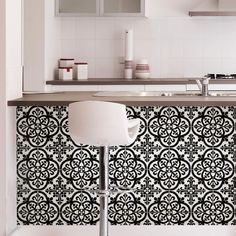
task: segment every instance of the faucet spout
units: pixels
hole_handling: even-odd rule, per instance
[[[202,90],[202,84],[200,80],[198,78],[196,81],[198,87],[201,92]]]
[[[205,97],[209,95],[209,85],[210,77],[206,76],[205,76],[201,79],[197,79],[195,80],[200,91],[201,91],[201,95]]]
[[[203,77],[202,82],[202,91],[201,89],[202,93],[202,96],[206,96],[205,97],[209,95],[209,83],[210,79],[207,75],[206,77]]]

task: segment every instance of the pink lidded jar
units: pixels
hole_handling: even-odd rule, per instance
[[[72,80],[73,78],[73,68],[71,67],[59,67],[59,80]]]
[[[59,67],[73,67],[74,63],[75,60],[72,58],[61,58],[59,61]]]

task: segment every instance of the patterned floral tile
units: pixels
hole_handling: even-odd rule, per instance
[[[206,148],[207,148],[202,140],[198,137],[194,135],[192,131],[191,131],[185,136],[184,136],[182,140],[178,142],[178,143],[175,148],[182,157],[187,161],[191,163],[195,161],[200,158],[203,154]]]
[[[229,224],[234,218],[234,206],[230,203],[217,191],[208,191],[200,201],[193,206],[192,211],[193,217],[195,221],[199,224],[204,225],[219,225],[217,224],[225,225]]]
[[[75,147],[72,141],[69,136],[67,136],[63,135],[59,130],[58,134],[54,135],[51,139],[51,141],[47,143],[44,147],[44,148],[48,154],[52,155],[53,159],[59,163],[65,160],[68,156],[72,155],[73,151],[74,151]]]
[[[95,187],[98,183],[99,173],[99,161],[94,156],[89,149],[81,148],[79,149],[75,149],[73,153],[65,160],[60,164],[60,173],[63,179],[65,179],[71,184],[72,184],[74,189],[81,190],[85,188],[91,187]]]
[[[185,200],[186,203],[191,207],[202,199],[204,195],[207,191],[202,183],[198,180],[193,177],[191,173],[190,176],[187,178],[182,182],[179,185],[175,190],[180,198]]]
[[[18,205],[17,209],[18,221],[22,224],[28,225],[30,224],[34,225],[41,224],[46,224],[50,225],[58,219],[59,215],[59,207],[53,200],[49,198],[45,192],[41,191],[32,191],[27,198],[23,199],[23,201],[19,204]]]
[[[109,220],[112,225],[129,225],[131,224],[136,225],[140,225],[145,220],[147,213],[147,209],[145,205],[141,202],[139,197],[133,193],[126,193],[122,194],[119,194],[114,197],[110,197],[109,210]]]
[[[154,196],[154,202],[148,206],[148,219],[150,220],[151,224],[158,225],[184,225],[190,219],[191,215],[191,209],[189,205],[183,200],[185,199],[181,199],[175,191],[165,191],[160,194]]]
[[[21,136],[17,134],[16,137],[16,141],[17,145],[16,149],[17,157],[17,161],[23,160],[22,159],[26,156],[27,156],[31,149],[32,148],[26,140]]]
[[[157,111],[157,115],[150,119],[148,125],[148,130],[150,134],[151,135],[155,137],[156,137],[163,147],[175,147],[178,143],[184,136],[190,132],[190,123],[188,119],[184,117],[184,116],[180,110],[179,110],[175,107],[162,107],[158,113]]]
[[[129,118],[140,118],[141,126],[137,140],[131,146],[109,147],[110,185],[134,189],[134,191],[110,196],[109,205],[109,220],[111,224],[118,225],[217,225],[236,225],[236,131],[235,127],[236,119],[236,108],[232,107],[127,107],[127,114]],[[17,107],[17,185],[18,225],[37,225],[73,225],[97,224],[99,220],[99,197],[88,189],[96,189],[99,181],[99,148],[75,143],[70,138],[68,128],[68,107]]]
[[[168,149],[163,149],[161,153],[151,162],[149,164],[148,169],[148,173],[151,179],[152,178],[162,189],[167,190],[173,190],[177,188],[181,183],[181,182],[189,176],[190,172],[190,164],[180,156],[176,150],[172,148]]]
[[[19,178],[24,181],[22,182],[28,185],[30,189],[35,190],[42,190],[46,188],[51,182],[53,179],[57,178],[57,177],[59,173],[59,164],[49,155],[47,153],[44,149],[38,148],[40,149],[32,149],[24,159],[18,162],[17,166],[17,170],[18,178]]]
[[[99,220],[99,205],[97,196],[93,194],[83,191],[84,192],[78,191],[80,192],[75,192],[71,198],[68,198],[67,202],[61,206],[60,210],[60,214],[62,221],[69,225],[76,224],[82,225],[86,225],[88,224],[92,225],[96,224]]]
[[[228,138],[227,142],[224,142],[220,147],[220,149],[224,155],[225,155],[235,163],[236,163],[236,134],[234,130],[234,134],[230,135]]]
[[[147,133],[146,133],[143,135],[138,137],[136,142],[132,145],[132,148],[139,157],[139,158],[143,160],[147,163],[151,161],[155,156],[160,154],[161,149],[163,148],[160,144],[160,143],[157,139],[157,138]]]
[[[29,195],[32,190],[30,189],[28,184],[24,182],[21,178],[17,177],[17,205],[18,205],[24,201],[24,199],[26,199]]]
[[[228,140],[229,136],[233,134],[234,132],[234,122],[232,118],[227,115],[228,113],[228,109],[230,108],[220,107],[206,107],[199,115],[199,116],[194,119],[192,123],[193,131],[194,135],[201,138],[207,147],[218,147]]]
[[[234,167],[232,161],[228,160],[220,151],[221,150],[213,149],[207,149],[199,160],[195,161],[192,166],[193,174],[194,178],[198,179],[204,185],[206,189],[211,190],[217,190],[221,189],[224,184],[228,182],[228,181],[234,174]]]
[[[141,179],[145,176],[147,169],[145,161],[136,155],[134,151],[130,148],[122,148],[124,149],[119,149],[114,156],[110,158],[110,177],[111,183],[115,185],[120,186],[127,188],[131,188],[136,187],[137,183],[138,185]]]
[[[70,182],[62,177],[63,176],[59,176],[53,180],[45,189],[46,195],[50,197],[49,198],[53,199],[56,204],[60,206],[67,201],[68,197],[70,199],[72,196],[76,191],[72,184],[70,184]]]
[[[144,205],[148,206],[154,202],[154,196],[161,194],[165,190],[161,188],[161,186],[153,179],[147,174],[145,177],[140,180],[140,184],[137,187],[135,192],[140,199],[140,200]]]

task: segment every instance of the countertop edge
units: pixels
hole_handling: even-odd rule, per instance
[[[120,103],[124,104],[128,106],[236,106],[236,97],[230,96],[221,97],[213,96],[209,97],[193,96],[188,97],[188,96],[151,96],[94,96],[94,90],[89,92],[67,92],[47,93],[43,93],[27,94],[20,98],[8,101],[8,106],[68,106],[70,103],[84,101],[102,101],[109,102]]]
[[[198,101],[118,101],[112,100],[110,102],[119,103],[123,104],[127,106],[236,106],[236,100],[234,101],[202,101],[204,100]],[[77,102],[77,100],[73,101],[10,101],[8,102],[8,106],[68,106],[70,103]],[[109,100],[105,100],[107,101],[109,102]]]

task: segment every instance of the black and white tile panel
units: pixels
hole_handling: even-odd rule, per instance
[[[111,196],[109,206],[109,220],[111,224],[118,225],[236,225],[236,131],[235,127],[236,119],[236,107],[127,107],[127,113],[130,118],[139,117],[141,121],[141,128],[136,142],[127,147],[110,147],[110,184],[136,189],[135,193],[127,193]],[[98,148],[84,145],[76,145],[71,139],[68,133],[68,112],[67,107],[17,107],[17,187],[18,225],[69,225],[76,224],[80,225],[97,224],[99,220],[99,198],[94,194],[84,190],[97,187],[99,175]]]

